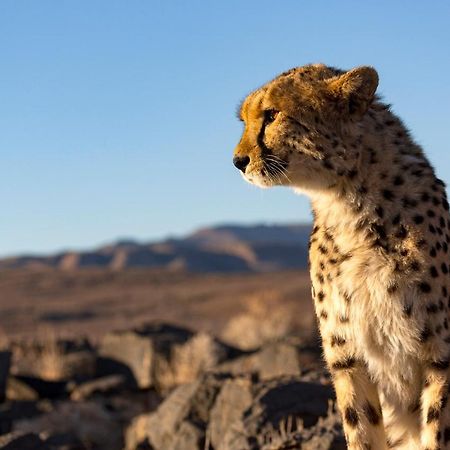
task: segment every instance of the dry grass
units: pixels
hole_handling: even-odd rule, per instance
[[[158,360],[158,365],[157,369],[159,373],[157,378],[160,382],[159,389],[164,390],[169,389],[177,385],[188,383],[195,381],[200,374],[216,366],[219,361],[221,354],[221,349],[212,336],[206,333],[198,333],[185,344],[174,347],[171,357],[171,362],[164,360]]]

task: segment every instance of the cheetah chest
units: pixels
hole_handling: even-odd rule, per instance
[[[386,396],[396,402],[407,402],[416,396],[417,380],[421,375],[417,355],[418,342],[417,335],[418,324],[405,314],[405,299],[408,295],[399,291],[393,296],[388,292],[393,269],[381,256],[368,249],[355,252],[351,255],[326,251],[323,243],[312,244],[310,258],[311,274],[315,306],[327,361],[348,357],[355,358],[363,362]]]

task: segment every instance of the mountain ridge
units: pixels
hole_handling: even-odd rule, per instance
[[[271,225],[263,224],[249,225],[227,224],[201,228],[184,237],[170,238],[152,242],[141,242],[131,239],[121,239],[116,242],[85,251],[64,251],[48,255],[20,255],[0,259],[0,269],[25,268],[58,268],[68,270],[89,267],[99,267],[120,270],[135,267],[161,268],[199,272],[263,272],[297,268],[302,269],[307,268],[308,243],[311,225],[303,223],[301,224],[277,224]]]

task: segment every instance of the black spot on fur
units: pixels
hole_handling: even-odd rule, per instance
[[[321,254],[327,254],[328,252],[328,250],[322,245],[321,244],[318,248],[318,250],[319,250]]]
[[[387,200],[392,201],[394,198],[395,197],[393,192],[387,189],[384,189],[382,192],[383,197]]]
[[[436,361],[431,362],[430,365],[433,369],[438,370],[446,370],[449,368],[450,364],[449,360],[447,359],[444,360]]]
[[[414,199],[409,198],[409,197],[406,196],[402,198],[402,201],[403,207],[408,208],[412,207],[416,207],[417,205],[417,201]]]
[[[353,357],[348,357],[343,359],[332,364],[332,369],[339,370],[343,370],[350,369],[354,367],[356,363],[356,359]]]
[[[395,293],[398,289],[398,285],[395,283],[394,283],[389,286],[388,285],[387,291],[390,295],[391,294]]]
[[[427,413],[427,422],[428,424],[439,419],[440,413],[439,409],[432,407],[431,406]]]
[[[348,425],[353,428],[354,428],[358,425],[359,421],[358,415],[356,410],[352,407],[347,407],[344,414],[345,420]]]
[[[404,182],[404,178],[399,175],[398,175],[394,177],[393,181],[394,185],[398,186],[403,184]]]
[[[404,306],[404,310],[405,314],[407,317],[411,317],[413,305],[412,304],[408,304]]]
[[[444,443],[447,444],[450,440],[450,427],[446,427],[444,430]]]
[[[429,283],[423,281],[421,282],[420,282],[418,286],[421,292],[426,293],[432,292],[431,291],[431,285],[430,287]]]
[[[425,342],[432,336],[432,332],[428,326],[424,326],[426,327],[421,331],[419,338],[420,342],[424,343]]]
[[[375,209],[376,214],[381,218],[383,218],[384,214],[384,210],[382,206],[377,206]]]
[[[380,421],[380,416],[374,406],[368,402],[365,406],[364,408],[364,412],[369,422],[374,425],[378,425]]]
[[[432,266],[430,268],[430,274],[433,278],[437,278],[439,275],[438,271],[437,271],[436,267]]]
[[[400,239],[404,239],[406,238],[408,233],[406,229],[403,225],[401,225],[395,235],[396,237]]]
[[[419,215],[415,215],[413,218],[413,220],[416,224],[420,224],[423,223],[424,219],[423,216]]]
[[[392,224],[394,225],[398,225],[400,221],[401,217],[400,214],[396,214],[392,220]]]
[[[339,336],[335,335],[333,335],[331,339],[331,345],[332,347],[337,346],[342,346],[346,344],[346,340],[343,338]]]

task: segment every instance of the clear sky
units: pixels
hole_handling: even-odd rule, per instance
[[[228,222],[286,222],[310,220],[308,201],[281,187],[265,192],[245,183],[231,164],[232,152],[242,130],[235,116],[236,105],[248,92],[288,68],[312,62],[322,62],[344,68],[365,64],[374,65],[380,73],[380,92],[411,129],[418,142],[423,145],[441,178],[450,183],[450,1],[305,1],[229,0],[225,1],[87,0],[0,0],[0,255],[90,247],[125,236],[145,240],[187,233],[199,226]]]

